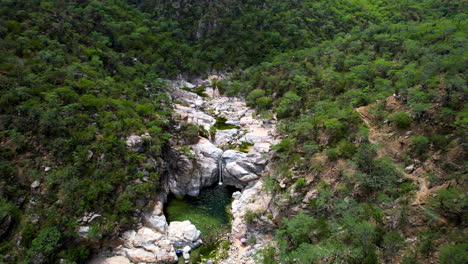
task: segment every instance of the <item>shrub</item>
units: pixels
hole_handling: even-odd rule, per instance
[[[341,140],[337,147],[337,151],[338,151],[340,156],[344,158],[350,158],[355,154],[356,150],[356,146],[346,140]]]
[[[419,235],[418,234],[419,241],[418,246],[417,244],[418,249],[422,254],[427,256],[431,253],[433,252],[434,246],[433,242],[436,240],[436,234],[434,231],[430,230],[424,230],[426,231],[421,231]]]
[[[414,136],[416,137],[412,137],[412,145],[415,152],[419,155],[421,155],[427,151],[429,146],[430,142],[428,138],[424,136]]]
[[[278,118],[285,118],[289,117],[294,116],[298,113],[300,109],[300,105],[302,98],[295,93],[291,91],[285,93],[283,97],[280,99],[277,107],[276,110]]]
[[[255,103],[257,99],[264,96],[265,95],[265,91],[260,89],[254,89],[247,95],[246,100],[253,103],[254,101]]]
[[[340,156],[338,150],[335,148],[331,148],[326,151],[326,154],[329,160],[332,161],[337,160]]]
[[[261,97],[255,100],[256,104],[256,105],[258,109],[262,111],[267,110],[269,109],[272,103],[273,99],[270,97]]]
[[[462,223],[466,215],[466,208],[468,208],[468,199],[463,191],[456,188],[450,187],[451,188],[442,189],[437,192],[437,196],[429,200],[430,204],[435,207],[439,210],[444,214],[450,217],[453,217],[457,223]]]
[[[297,191],[298,190],[305,186],[307,182],[306,183],[306,179],[302,178],[298,178],[295,183],[294,187]]]
[[[385,250],[385,254],[390,258],[392,258],[397,255],[398,251],[400,251],[402,248],[404,244],[404,239],[398,231],[392,231],[385,234],[383,242],[383,246]]]
[[[249,235],[246,241],[246,244],[251,245],[253,245],[257,243],[257,240],[255,235]]]
[[[458,264],[467,263],[468,261],[468,243],[462,243],[464,244],[452,245],[448,245],[441,248],[440,253],[440,263],[443,264]]]
[[[319,147],[315,141],[307,141],[309,142],[305,142],[305,144],[303,146],[304,151],[306,155],[311,155],[315,153],[319,150]]]
[[[248,208],[244,216],[244,219],[248,225],[251,225],[253,223],[254,219],[258,217],[261,213],[262,212],[257,211],[255,212],[249,209]]]
[[[403,264],[419,264],[419,262],[416,257],[412,256],[404,256],[403,259]]]
[[[412,121],[411,117],[406,113],[404,112],[399,112],[392,114],[389,118],[389,120],[393,123],[399,128],[406,128],[410,126]]]
[[[31,246],[27,252],[27,259],[31,260],[32,259],[47,259],[52,253],[58,249],[61,236],[60,231],[55,227],[48,227],[40,230],[36,238],[32,242]]]
[[[439,134],[435,134],[435,133],[430,136],[430,140],[436,148],[440,149],[445,150],[448,144],[449,144],[449,140],[444,136]]]
[[[278,152],[277,155],[278,157],[283,158],[287,158],[289,155],[294,149],[295,144],[295,140],[287,138],[284,138],[286,139],[282,139],[278,144],[272,146],[272,149]]]
[[[270,246],[263,250],[260,250],[259,253],[259,258],[262,264],[274,264],[278,263],[275,258],[276,254],[275,248]]]

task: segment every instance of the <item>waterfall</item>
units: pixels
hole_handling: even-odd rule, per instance
[[[222,158],[219,158],[218,161],[218,171],[219,183],[217,184],[222,185],[223,183],[223,163]]]

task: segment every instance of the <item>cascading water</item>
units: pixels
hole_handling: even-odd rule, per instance
[[[218,175],[219,179],[218,183],[219,185],[223,185],[223,162],[221,158],[219,159],[218,160]]]

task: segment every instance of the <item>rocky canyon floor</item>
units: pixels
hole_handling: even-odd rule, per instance
[[[192,250],[203,245],[203,234],[189,221],[175,221],[168,223],[164,214],[164,207],[168,194],[197,196],[206,188],[218,184],[233,186],[241,190],[233,193],[230,211],[232,218],[230,231],[222,236],[224,240],[229,240],[229,248],[219,248],[208,257],[201,257],[201,263],[255,263],[255,253],[273,242],[270,234],[258,228],[250,227],[246,220],[246,214],[257,214],[260,221],[272,226],[271,220],[267,218],[265,213],[269,208],[272,197],[263,190],[262,176],[269,171],[270,147],[278,142],[275,121],[258,118],[254,109],[248,107],[243,99],[220,95],[215,85],[211,85],[213,79],[220,79],[222,76],[211,76],[204,80],[195,80],[192,84],[183,80],[170,82],[170,95],[174,103],[175,116],[179,124],[193,124],[204,128],[209,133],[208,137],[198,137],[196,141],[190,144],[172,143],[169,155],[171,159],[165,183],[165,191],[160,195],[161,199],[155,202],[152,210],[142,214],[141,223],[137,230],[128,230],[121,235],[120,245],[104,251],[90,263],[114,264],[121,263],[176,263],[182,254],[187,260]],[[127,141],[129,148],[136,149],[143,136],[131,135]],[[248,244],[241,243],[240,238],[251,238]],[[194,93],[203,89],[202,96]],[[181,252],[178,257],[177,252]]]

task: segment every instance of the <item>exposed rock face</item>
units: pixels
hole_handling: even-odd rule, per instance
[[[224,163],[223,170],[224,182],[229,185],[232,185],[241,188],[245,187],[247,183],[256,180],[260,178],[260,174],[263,170],[266,164],[266,160],[258,153],[244,153],[239,151],[233,150],[228,150],[223,153],[222,157],[223,165]]]
[[[233,204],[232,202],[231,212],[233,216],[232,227],[232,235],[239,237],[245,237],[247,234],[247,226],[244,220],[244,216],[249,210],[253,212],[261,212],[262,214],[267,211],[269,205],[272,198],[273,197],[269,194],[262,192],[263,181],[257,181],[254,185],[243,190],[241,194],[233,195],[234,199]]]
[[[173,85],[172,96],[175,101],[180,101],[190,106],[175,105],[175,110],[183,119],[190,123],[201,125],[208,130],[215,124],[215,116],[227,118],[227,123],[241,127],[237,128],[216,131],[213,142],[205,138],[200,138],[197,144],[191,146],[194,155],[193,160],[182,154],[175,151],[170,179],[170,191],[181,196],[187,194],[196,196],[202,188],[211,186],[221,179],[219,173],[222,173],[222,181],[227,184],[242,188],[252,181],[258,180],[267,162],[262,156],[270,151],[271,145],[277,143],[274,121],[261,120],[254,118],[255,112],[247,106],[243,100],[221,96],[204,99],[193,93],[179,89],[177,85]],[[252,145],[246,153],[230,149],[224,152],[220,148],[234,148],[243,142],[247,142]],[[213,97],[213,92],[207,94]]]
[[[173,170],[169,182],[171,192],[178,195],[186,195],[197,196],[202,188],[213,185],[217,181],[218,161],[224,151],[217,147],[207,139],[203,138],[199,138],[198,144],[192,145],[192,152],[194,156],[194,159],[190,159],[186,156],[177,152],[174,155]]]

